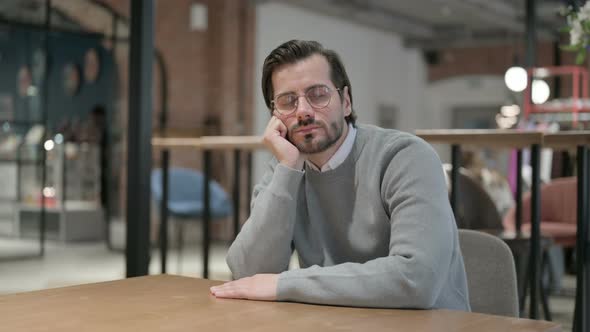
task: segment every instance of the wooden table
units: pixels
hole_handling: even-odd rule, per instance
[[[453,173],[458,166],[461,145],[470,145],[492,147],[506,147],[518,149],[517,170],[521,171],[522,159],[521,149],[530,145],[533,159],[533,178],[531,211],[533,230],[532,240],[534,240],[532,257],[534,269],[530,277],[533,290],[538,288],[540,275],[538,271],[538,264],[540,241],[535,239],[540,238],[539,181],[539,150],[541,146],[556,149],[564,148],[568,149],[576,148],[578,158],[577,172],[578,184],[577,239],[576,244],[577,266],[576,287],[576,300],[574,322],[577,331],[590,331],[590,318],[585,314],[590,306],[590,208],[587,202],[590,195],[590,151],[590,131],[569,131],[545,134],[541,132],[524,132],[513,130],[472,130],[453,129],[449,130],[417,130],[416,134],[431,143],[443,143],[452,145]],[[521,220],[521,204],[520,173],[517,174],[518,182],[516,198],[517,206],[517,230],[520,230]],[[531,291],[531,317],[536,318],[536,292]],[[456,176],[452,176],[451,195],[451,201],[457,200],[453,196],[456,186]]]
[[[161,149],[162,157],[162,200],[160,210],[160,229],[161,267],[162,273],[166,273],[167,249],[167,227],[168,213],[167,209],[168,189],[169,149],[183,147],[203,151],[203,170],[204,176],[203,199],[203,277],[208,279],[209,263],[210,233],[210,208],[209,185],[211,177],[211,151],[234,151],[233,217],[234,233],[234,238],[239,231],[240,191],[240,152],[247,152],[248,173],[252,171],[252,165],[251,151],[264,148],[261,136],[202,136],[200,137],[157,137],[152,139],[152,146]],[[251,190],[250,176],[248,176],[247,191]]]
[[[416,130],[415,134],[430,143],[438,143],[454,145],[474,146],[478,146],[500,148],[527,148],[535,144],[542,144],[543,133],[534,131],[525,132],[513,130],[477,129],[427,129],[425,130]]]
[[[540,225],[540,150],[543,143],[544,133],[539,131],[498,130],[478,129],[436,129],[432,130],[417,130],[415,134],[430,143],[441,143],[451,145],[452,168],[451,173],[451,206],[456,210],[458,187],[458,177],[461,155],[461,146],[472,146],[517,149],[517,167],[516,206],[516,231],[521,234],[522,215],[521,211],[522,203],[522,178],[521,174],[522,166],[522,149],[530,146],[531,154],[532,180],[531,193],[531,226],[530,261],[532,267],[529,274],[530,300],[530,318],[536,319],[538,315],[538,296],[540,289],[540,280],[541,276],[540,265],[541,260]],[[524,303],[521,301],[520,310],[523,311]]]
[[[554,323],[446,310],[404,310],[337,307],[287,303],[218,299],[210,295],[209,287],[220,282],[168,275],[159,275],[25,293],[0,297],[0,330],[15,332],[56,331],[64,332],[73,331],[221,331],[343,331],[459,331],[560,331],[560,327]]]
[[[590,210],[588,203],[590,192],[589,152],[590,142],[590,131],[569,131],[545,135],[544,140],[544,146],[556,149],[563,148],[568,149],[577,148],[577,213],[576,266],[576,296],[574,318],[573,326],[575,326],[577,331],[590,331],[590,319],[586,313],[590,307]]]

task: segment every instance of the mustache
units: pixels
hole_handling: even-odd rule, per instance
[[[291,131],[294,131],[302,127],[304,127],[312,125],[319,126],[323,126],[323,124],[321,122],[317,121],[313,118],[305,118],[307,119],[302,119],[297,121],[299,122],[291,127]]]

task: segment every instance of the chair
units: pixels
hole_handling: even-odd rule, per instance
[[[514,317],[519,317],[517,282],[513,257],[509,248],[503,241],[496,237],[479,231],[459,229],[459,241],[464,260],[467,277],[470,303],[473,312]]]
[[[541,221],[540,226],[542,236],[550,237],[555,243],[566,248],[571,248],[575,246],[576,241],[577,219],[577,177],[564,178],[556,179],[547,184],[542,185],[540,192],[540,217]],[[531,196],[529,192],[522,198],[522,230],[526,232],[530,232],[530,216]],[[506,230],[515,230],[515,207],[506,214],[503,223]]]
[[[168,211],[170,216],[178,221],[178,228],[177,237],[179,252],[178,258],[179,268],[182,255],[184,224],[188,221],[195,221],[203,217],[204,208],[203,195],[204,177],[199,171],[184,168],[174,167],[170,167],[168,173]],[[213,180],[210,180],[210,215],[212,219],[217,219],[226,217],[232,215],[232,206],[229,197],[220,184]],[[161,205],[163,191],[162,182],[162,169],[153,169],[151,176],[151,193],[159,209]]]
[[[458,182],[457,205],[455,208],[455,217],[458,228],[467,229],[483,229],[491,231],[500,231],[503,229],[502,222],[502,218],[496,206],[490,196],[481,185],[474,180],[466,169],[460,167],[459,171]],[[450,182],[451,165],[445,165],[445,173],[449,182]]]
[[[513,259],[516,259],[517,273],[517,285],[521,285],[520,290],[520,309],[524,311],[524,305],[526,296],[528,272],[527,271],[530,241],[528,237],[518,237],[513,235],[508,228],[508,233],[504,228],[501,216],[496,205],[488,193],[477,181],[473,179],[471,173],[464,168],[460,168],[458,180],[458,186],[457,205],[455,208],[455,217],[458,228],[463,229],[480,230],[493,235],[507,245],[512,254]],[[553,264],[547,250],[549,249],[551,241],[546,238],[542,238],[541,241],[543,253],[542,258],[542,273],[550,272],[548,267]],[[541,299],[546,320],[551,320],[551,314],[549,308],[549,303],[548,292],[543,286],[541,289]],[[449,180],[452,165],[444,165],[446,175]]]
[[[561,281],[566,268],[572,269],[574,259],[573,256],[576,243],[577,223],[577,177],[567,177],[555,179],[548,183],[541,186],[540,191],[540,229],[542,236],[549,238],[557,246],[552,246],[549,251],[543,253],[543,258],[550,259],[543,268],[547,268],[550,273],[547,278],[543,280],[544,284],[550,291],[561,291],[562,287]],[[530,209],[531,205],[531,195],[529,191],[522,199],[522,231],[526,233],[530,232],[531,227],[530,223],[531,217]],[[515,231],[516,215],[515,207],[506,214],[503,221],[504,227],[509,231]],[[566,263],[564,263],[564,254],[562,248],[566,250]]]

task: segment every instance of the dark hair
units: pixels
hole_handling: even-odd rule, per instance
[[[351,104],[351,114],[345,117],[346,122],[355,125],[356,115],[352,106],[352,96],[351,85],[347,74],[343,64],[337,53],[332,50],[324,48],[320,43],[315,41],[292,40],[282,44],[273,50],[266,58],[263,65],[262,80],[262,90],[266,105],[270,110],[274,92],[272,82],[272,74],[277,67],[287,64],[292,64],[305,59],[315,54],[323,55],[330,65],[330,72],[331,80],[335,87],[339,89],[340,98],[342,98],[343,87],[347,86]]]

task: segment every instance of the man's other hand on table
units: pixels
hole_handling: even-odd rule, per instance
[[[219,298],[229,298],[254,300],[275,301],[277,297],[277,290],[278,274],[258,274],[251,277],[247,277],[222,284],[218,286],[214,286],[210,288],[212,295]]]

